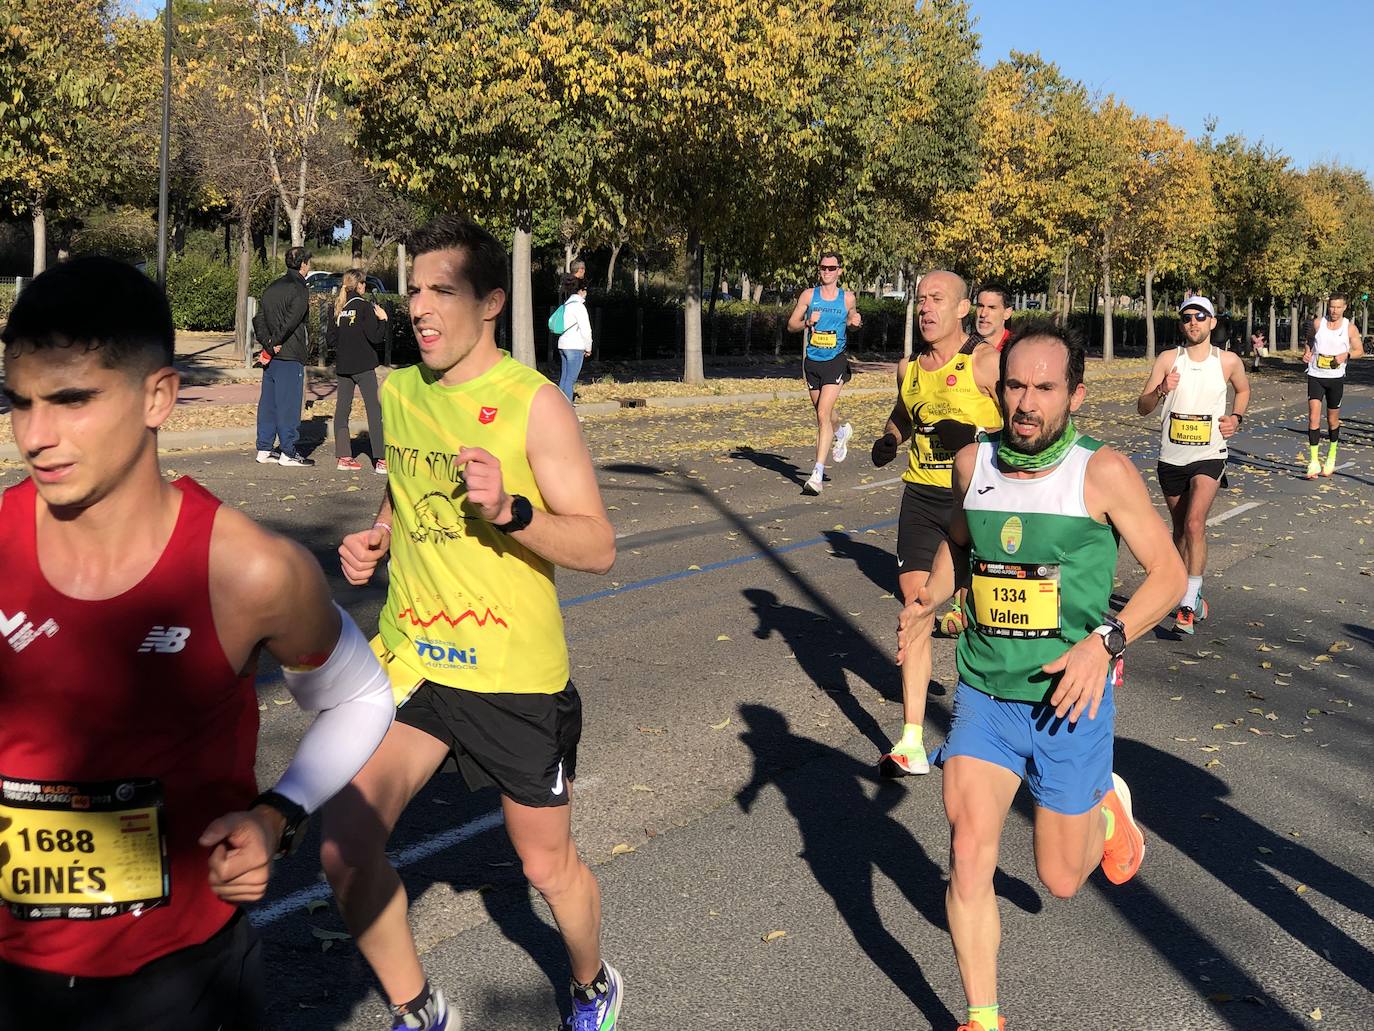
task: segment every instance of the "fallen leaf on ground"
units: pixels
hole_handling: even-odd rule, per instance
[[[722,722],[710,725],[712,730],[722,730],[729,726],[732,721],[730,717],[726,717]]]
[[[619,843],[612,848],[611,852],[612,856],[632,853],[636,851],[635,847],[626,843]]]
[[[774,930],[762,935],[762,940],[766,943],[770,943],[786,936],[787,932],[784,930]]]

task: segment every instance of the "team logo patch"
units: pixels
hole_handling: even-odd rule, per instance
[[[1004,551],[1008,554],[1016,554],[1020,549],[1023,538],[1023,524],[1019,516],[1012,515],[1004,524],[999,536]]]
[[[481,424],[489,424],[493,422],[497,416],[498,412],[498,407],[481,406],[478,417]]]
[[[954,386],[958,384],[958,379],[956,375],[951,374],[947,377],[946,382],[948,386]]]

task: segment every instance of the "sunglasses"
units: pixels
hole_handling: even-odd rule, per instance
[[[1180,322],[1186,324],[1191,321],[1195,321],[1201,323],[1207,320],[1210,316],[1203,312],[1185,312],[1180,314]]]
[[[819,270],[823,272],[837,271],[841,268],[839,265],[818,265]]]

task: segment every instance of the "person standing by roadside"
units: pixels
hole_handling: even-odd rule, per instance
[[[561,362],[559,387],[571,404],[574,399],[575,386],[584,361],[592,352],[592,331],[590,319],[585,303],[587,291],[586,281],[568,273],[563,280],[562,287],[567,296],[564,306],[564,330],[559,337],[558,346]]]
[[[353,455],[349,424],[355,385],[362,396],[367,416],[370,448],[376,474],[386,475],[385,447],[376,373],[379,362],[375,346],[385,340],[388,315],[384,308],[368,300],[364,295],[366,279],[361,270],[354,268],[345,273],[335,301],[334,314],[329,330],[329,343],[336,356],[337,387],[334,432],[338,471],[356,471],[363,468]]]
[[[263,342],[263,378],[257,416],[257,463],[277,462],[285,466],[312,466],[315,462],[298,453],[299,429],[308,341],[306,324],[309,312],[309,290],[304,279],[309,273],[311,255],[302,247],[292,247],[285,254],[286,273],[267,287],[263,294],[261,307],[269,338]]]

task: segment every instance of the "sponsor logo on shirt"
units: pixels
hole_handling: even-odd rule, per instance
[[[17,653],[21,652],[41,636],[52,637],[59,631],[59,625],[51,618],[36,626],[22,610],[11,616],[0,610],[0,637],[4,637],[12,649]]]
[[[490,424],[494,421],[498,413],[498,407],[481,406],[478,417],[480,423],[485,425]]]
[[[164,654],[176,653],[184,650],[191,631],[188,627],[154,625],[138,649],[139,653],[148,653],[152,652]]]

